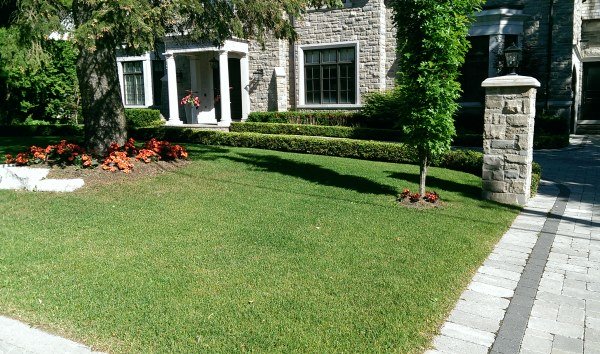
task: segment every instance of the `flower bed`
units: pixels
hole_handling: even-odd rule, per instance
[[[179,145],[174,145],[167,141],[162,141],[152,138],[144,144],[142,149],[136,149],[135,140],[130,138],[122,147],[115,143],[110,145],[105,156],[101,157],[90,155],[79,145],[62,140],[59,144],[49,145],[45,148],[32,145],[27,152],[22,152],[13,157],[9,154],[5,155],[5,163],[21,166],[44,164],[51,166],[57,165],[62,167],[73,166],[80,168],[95,168],[101,160],[102,169],[110,172],[122,171],[129,174],[134,168],[133,159],[147,163],[161,160],[170,161],[188,158],[188,154],[185,148]]]

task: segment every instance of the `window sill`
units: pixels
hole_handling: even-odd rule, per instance
[[[334,110],[338,109],[347,110],[345,109],[352,110],[356,110],[360,109],[364,106],[360,104],[324,104],[316,105],[312,104],[314,105],[299,105],[295,108],[300,109],[325,110]]]

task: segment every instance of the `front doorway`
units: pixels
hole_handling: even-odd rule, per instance
[[[231,119],[239,121],[242,119],[243,112],[242,111],[242,98],[241,75],[240,59],[236,58],[228,58],[229,83],[230,95],[230,105]],[[220,90],[220,82],[219,66],[213,68],[213,82],[215,102],[215,111],[217,119],[221,121]]]
[[[581,120],[600,120],[600,62],[583,63],[583,86],[582,109]]]

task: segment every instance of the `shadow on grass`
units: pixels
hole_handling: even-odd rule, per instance
[[[426,185],[428,190],[441,190],[459,193],[464,196],[475,199],[481,199],[481,188],[470,185],[442,179],[432,176],[427,176]],[[410,182],[419,185],[419,175],[405,172],[390,172],[389,177]]]
[[[64,139],[66,139],[70,142],[80,143],[81,141],[78,137],[72,138],[64,138],[57,136],[46,136],[42,137],[0,137],[0,157],[2,157],[1,161],[3,161],[4,154],[12,154],[14,155],[18,153],[28,151],[32,145],[41,146],[45,147],[50,144],[55,144],[59,142]]]
[[[358,176],[341,174],[332,170],[316,164],[300,162],[275,156],[267,156],[245,153],[238,155],[241,157],[229,156],[224,156],[224,158],[237,162],[246,164],[265,171],[296,177],[304,180],[322,185],[335,187],[367,194],[397,195],[397,190],[390,186],[378,183],[366,178]]]

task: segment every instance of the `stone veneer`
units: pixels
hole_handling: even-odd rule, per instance
[[[273,38],[267,40],[263,46],[254,42],[250,44],[250,72],[251,80],[250,89],[251,111],[276,111],[285,106],[291,109],[298,107],[300,89],[299,72],[304,69],[299,67],[299,47],[306,45],[325,45],[343,42],[358,42],[359,79],[358,77],[359,93],[358,104],[368,92],[384,90],[393,86],[395,75],[396,43],[395,31],[391,17],[391,11],[385,7],[384,0],[352,0],[344,8],[329,10],[311,10],[301,18],[293,20],[298,36],[297,41],[278,40]],[[289,95],[277,95],[283,88]],[[287,105],[280,100],[287,99]]]
[[[484,140],[483,144],[484,156],[482,177],[483,197],[500,203],[525,205],[530,196],[533,154],[533,139],[537,89],[541,84],[534,78],[515,75],[508,75],[485,80],[482,85],[486,90],[484,125]]]

